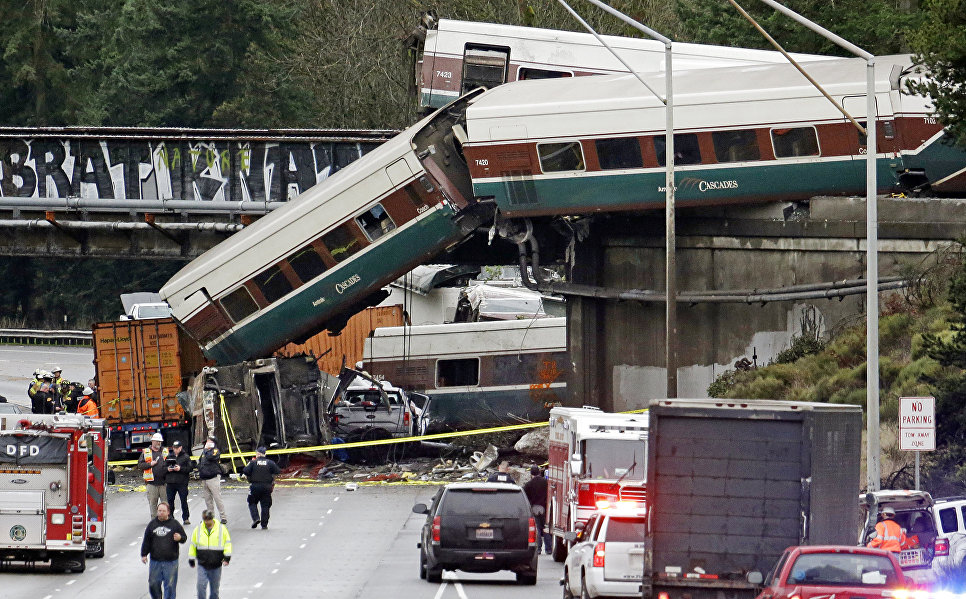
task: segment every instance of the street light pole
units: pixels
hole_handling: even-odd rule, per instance
[[[648,27],[599,0],[586,0],[592,4],[665,45],[665,98],[661,98],[644,80],[641,75],[636,72],[563,0],[558,0],[570,13],[628,68],[666,107],[666,127],[665,144],[666,178],[665,188],[666,252],[665,282],[666,298],[665,329],[666,395],[669,399],[677,397],[677,309],[676,246],[674,155],[674,144],[672,65],[672,40]]]
[[[877,491],[880,487],[879,386],[878,279],[877,183],[877,152],[876,121],[877,116],[875,92],[874,56],[842,38],[773,0],[760,0],[764,3],[850,52],[866,60],[867,85],[866,122],[867,151],[866,162],[866,220],[866,284],[867,362],[866,372],[867,384],[867,491]]]

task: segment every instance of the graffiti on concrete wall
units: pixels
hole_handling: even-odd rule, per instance
[[[0,197],[16,198],[161,199],[212,201],[284,202],[303,192],[379,145],[379,142],[319,141],[256,141],[239,139],[228,141],[195,141],[152,139],[105,140],[66,137],[62,138],[0,138]]]

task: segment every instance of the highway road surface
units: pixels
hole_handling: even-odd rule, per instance
[[[343,485],[323,487],[308,483],[284,483],[277,485],[269,530],[251,529],[246,501],[247,485],[229,480],[223,489],[234,548],[233,558],[222,574],[221,597],[236,599],[293,599],[329,597],[343,599],[458,599],[559,597],[562,568],[547,555],[540,555],[537,587],[518,586],[511,571],[492,574],[445,573],[442,584],[428,583],[418,577],[418,534],[425,516],[411,513],[412,504],[430,499],[436,487],[423,485],[361,486],[357,491],[347,491]],[[95,597],[99,599],[132,599],[149,597],[147,586],[148,566],[141,563],[139,552],[148,510],[144,493],[129,483],[132,475],[126,473],[108,495],[108,532],[105,558],[87,560],[87,571],[77,574],[50,572],[48,567],[9,566],[0,573],[0,595],[5,599],[72,599],[76,597]],[[188,567],[186,544],[181,551],[178,597],[195,598],[196,571]],[[197,481],[190,483],[189,506],[192,522],[199,523],[204,504]],[[175,513],[180,521],[180,507]]]
[[[29,383],[32,379],[34,370],[38,368],[51,369],[58,366],[63,369],[62,375],[65,379],[85,383],[94,376],[93,349],[81,347],[58,347],[1,345],[0,350],[0,394],[10,402],[29,407],[30,402],[26,392]]]

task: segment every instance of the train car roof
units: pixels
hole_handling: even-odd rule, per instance
[[[578,134],[580,119],[564,119],[559,116],[648,108],[663,108],[663,104],[632,74],[514,82],[491,89],[473,100],[467,111],[467,130],[470,142],[499,139],[494,130],[496,125],[518,118],[525,127],[529,119],[553,116],[549,122]],[[730,102],[749,102],[767,99],[821,98],[820,93],[791,64],[774,64],[683,71],[673,75],[673,101],[676,109],[690,106],[721,105]],[[866,86],[866,61],[857,58],[803,63],[803,68],[833,96],[864,95]],[[876,93],[888,92],[895,84],[896,73],[913,66],[910,54],[876,58]],[[665,88],[664,75],[659,73],[641,75],[655,91],[663,95]],[[716,118],[713,110],[702,110],[706,119]],[[829,111],[836,110],[828,103]]]
[[[325,202],[367,177],[380,165],[388,167],[388,161],[411,148],[411,139],[415,131],[431,119],[432,115],[397,135],[283,205],[262,217],[252,225],[244,228],[193,260],[175,274],[160,290],[161,297],[170,298],[205,277],[235,256],[255,246],[279,230],[301,218],[310,210],[316,208],[313,202]],[[257,271],[273,260],[266,256],[265,263],[250,266]],[[299,241],[292,240],[291,244],[285,245],[285,253],[290,252]],[[319,224],[325,226],[339,224],[340,220]]]
[[[499,24],[441,19],[436,27],[440,32],[463,34],[456,39],[459,44],[451,48],[437,48],[437,52],[442,51],[463,54],[465,41],[485,43],[489,37],[493,42],[519,40],[518,54],[511,54],[511,60],[539,62],[551,61],[563,67],[591,67],[582,63],[579,55],[568,55],[558,47],[554,48],[552,56],[540,56],[538,44],[561,44],[593,54],[593,68],[621,71],[627,70],[594,36],[588,33]],[[785,62],[785,58],[778,51],[702,44],[673,42],[672,47],[673,57],[693,66],[728,61],[736,63],[746,62],[750,64]],[[638,66],[633,52],[644,52],[664,56],[664,43],[650,39],[604,35],[603,39],[612,48],[631,52],[621,56],[634,67]],[[831,56],[799,53],[790,53],[797,60],[826,60],[839,58]],[[661,61],[660,70],[664,68]]]

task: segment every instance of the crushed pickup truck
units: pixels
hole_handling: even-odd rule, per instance
[[[339,384],[330,399],[327,410],[333,435],[347,442],[409,437],[422,432],[422,423],[414,418],[411,403],[418,399],[425,401],[425,396],[413,397],[403,389],[392,385],[389,381],[380,381],[363,372],[344,367],[339,377]],[[375,459],[375,454],[366,456]]]

